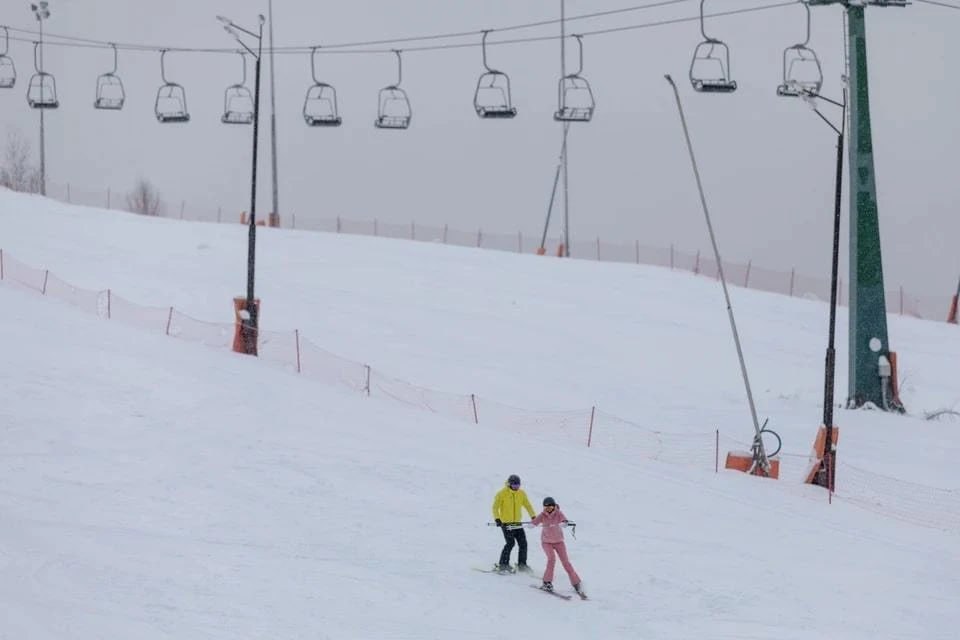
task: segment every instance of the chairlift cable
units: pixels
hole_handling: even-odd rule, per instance
[[[476,30],[466,31],[365,41],[348,43],[325,44],[324,49],[358,48],[366,46],[469,37],[475,35]],[[583,14],[566,18],[567,21],[589,19],[656,8],[689,2],[693,0],[659,0],[655,2],[618,9],[601,11]],[[217,52],[224,53],[230,50],[215,48],[192,48],[135,44],[124,44],[119,47],[125,49],[137,49],[155,51],[166,49],[173,51]],[[559,23],[558,18],[506,26],[495,29],[499,31],[509,31],[540,27]],[[52,34],[46,34],[49,38],[54,38],[97,46],[108,46],[108,42],[89,38]],[[310,46],[273,47],[274,53],[287,52],[303,53],[309,50]],[[10,27],[12,31],[33,35],[38,32]]]
[[[204,53],[227,54],[235,53],[235,48],[211,47],[189,47],[161,46],[127,43],[116,43],[117,49],[146,52],[160,52],[164,50],[179,53]],[[691,17],[673,18],[636,24],[582,31],[579,35],[586,36],[602,35],[672,25],[701,20],[699,15]],[[326,45],[317,53],[330,54],[376,54],[391,53],[394,49],[368,49],[358,48],[372,43],[358,42]],[[46,45],[73,48],[110,48],[110,42],[67,36],[54,36],[66,41],[45,41]],[[705,13],[704,18],[724,17],[795,5],[797,0],[792,0],[753,7]],[[477,47],[482,45],[474,41],[468,42],[418,46],[405,48],[404,52],[418,52]],[[490,46],[550,41],[560,39],[556,34],[509,39],[486,43]],[[379,41],[385,43],[394,43],[435,39],[474,36],[478,31],[474,30],[460,34],[446,34]],[[566,18],[571,20],[662,6],[668,2],[664,1],[655,5],[648,5]],[[274,47],[272,51],[279,54],[301,54],[310,52],[313,46],[290,46],[286,47]],[[503,31],[540,26],[531,23],[524,25],[515,25],[497,29]],[[10,37],[10,41],[33,42],[31,38]],[[10,27],[10,30],[33,35],[37,32]],[[543,21],[543,24],[554,24],[557,20]],[[685,2],[690,0],[670,0],[670,3]],[[934,0],[916,0],[930,2]]]
[[[957,10],[960,10],[960,6],[947,3],[935,0],[915,0],[913,1],[925,4],[934,5]]]

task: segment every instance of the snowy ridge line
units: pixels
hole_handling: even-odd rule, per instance
[[[473,424],[488,424],[554,440],[558,435],[587,447],[632,452],[645,459],[703,470],[718,469],[722,463],[720,451],[732,447],[748,449],[750,444],[714,431],[674,433],[653,429],[595,408],[578,410],[529,410],[481,398],[475,394],[458,394],[422,387],[383,374],[366,365],[336,355],[303,338],[298,330],[282,332],[260,332],[259,359],[319,382],[368,396],[387,398],[404,405]],[[95,291],[78,288],[45,270],[25,265],[0,249],[0,282],[65,302],[101,319],[116,321],[123,325],[224,350],[232,350],[234,325],[198,320],[171,307],[142,306],[106,290]],[[862,508],[903,521],[960,533],[960,494],[956,490],[926,486],[870,472],[841,462],[836,498]],[[806,454],[782,453],[780,457],[801,458]]]
[[[525,235],[520,231],[513,233],[497,233],[479,229],[472,231],[420,224],[415,221],[406,224],[385,222],[377,219],[361,220],[341,217],[298,219],[295,214],[289,217],[289,229],[412,240],[521,253],[533,253],[539,243],[539,235]],[[675,246],[660,248],[643,245],[636,239],[632,244],[606,241],[597,236],[594,240],[572,242],[570,249],[571,258],[662,267],[717,279],[718,271],[715,261],[698,252],[693,253],[677,250]],[[830,279],[799,274],[796,270],[786,271],[763,268],[753,263],[741,264],[723,261],[729,284],[744,288],[827,302],[830,298]],[[908,294],[903,286],[884,292],[888,313],[936,321],[945,319],[949,300]],[[109,188],[100,190],[78,190],[70,185],[49,184],[48,197],[73,204],[124,211],[119,192]],[[186,201],[182,201],[175,211],[161,211],[160,217],[190,221],[234,224],[242,220],[224,214],[222,208],[187,211]],[[837,303],[846,307],[848,294],[841,276]],[[549,237],[547,255],[555,255],[561,239]]]

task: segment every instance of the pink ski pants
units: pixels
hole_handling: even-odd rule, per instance
[[[547,565],[543,577],[544,582],[553,582],[554,570],[557,556],[559,556],[560,561],[568,576],[572,585],[576,585],[580,583],[580,578],[571,563],[568,557],[565,542],[542,542],[542,546],[547,557]]]

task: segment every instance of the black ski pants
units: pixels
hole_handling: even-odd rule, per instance
[[[518,561],[520,565],[527,565],[527,541],[524,529],[521,527],[511,529],[505,526],[502,529],[505,540],[505,544],[501,553],[499,562],[500,566],[509,564],[510,556],[515,543],[519,546]]]

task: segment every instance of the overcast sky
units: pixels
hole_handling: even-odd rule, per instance
[[[828,277],[836,136],[802,102],[776,97],[784,48],[804,38],[805,14],[801,5],[708,20],[707,33],[728,42],[738,91],[731,95],[695,95],[686,79],[690,58],[701,37],[696,21],[585,38],[584,76],[592,83],[598,104],[594,122],[572,126],[569,145],[571,232],[574,240],[604,239],[707,251],[709,243],[672,95],[662,75],[669,72],[678,80],[724,259]],[[318,76],[337,87],[344,124],[338,129],[308,128],[301,117],[302,101],[311,80],[307,53],[276,55],[281,214],[288,216],[365,219],[537,234],[542,227],[560,144],[560,126],[552,120],[559,72],[559,42],[551,41],[489,47],[489,63],[510,75],[519,114],[513,121],[480,121],[472,110],[473,89],[482,69],[480,48],[405,53],[403,84],[413,105],[413,125],[404,133],[374,129],[378,88],[395,81],[396,61],[390,54],[318,55]],[[47,168],[51,194],[69,182],[74,189],[127,191],[139,175],[154,181],[171,207],[237,213],[249,203],[250,129],[220,124],[225,86],[240,80],[237,55],[169,52],[166,75],[186,88],[192,121],[183,125],[158,124],[152,112],[160,80],[158,52],[120,51],[119,70],[129,96],[123,112],[97,112],[92,107],[96,77],[113,65],[110,50],[45,47],[45,66],[56,78],[62,107],[47,116]],[[960,144],[956,74],[960,58],[960,11],[918,3],[906,9],[869,8],[867,22],[871,97],[886,288],[948,298],[960,275],[960,218],[957,214],[956,151]],[[559,0],[274,0],[276,46],[350,42],[484,29],[559,17]],[[49,33],[160,47],[232,47],[234,43],[214,19],[221,13],[252,29],[268,3],[254,0],[50,0]],[[32,65],[32,44],[16,41],[9,46],[20,76],[15,90],[0,90],[0,128],[22,130],[37,145],[38,116],[23,99]],[[839,97],[842,68],[841,9],[814,8],[811,45],[823,59],[826,95]],[[698,1],[569,23],[568,33],[697,15]],[[259,212],[270,210],[269,101],[263,101]],[[28,0],[0,0],[0,22],[22,30],[36,28]],[[566,0],[567,16],[646,4],[651,0]],[[773,0],[709,0],[710,11],[770,4]],[[490,40],[557,33],[555,26],[490,35]],[[847,264],[845,232],[841,268]]]

